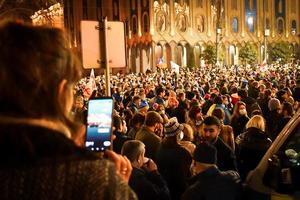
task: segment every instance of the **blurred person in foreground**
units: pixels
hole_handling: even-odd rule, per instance
[[[129,159],[109,151],[105,154],[114,161],[114,163],[76,145],[72,139],[80,129],[83,133],[85,129],[71,120],[71,110],[73,102],[73,91],[74,85],[79,79],[81,75],[80,66],[70,49],[62,31],[54,28],[38,27],[11,22],[5,22],[0,25],[0,103],[0,153],[2,160],[0,166],[1,188],[0,199],[96,199],[136,199],[136,196],[126,183],[129,179],[132,169]]]
[[[141,142],[137,140],[134,140],[125,142],[122,148],[122,155],[125,155],[129,159],[133,166],[133,170],[129,180],[129,184],[133,190],[137,193],[139,200],[154,200],[152,199],[161,200],[169,200],[170,196],[169,191],[167,185],[162,176],[158,173],[157,167],[155,163],[152,159],[145,157],[145,145]]]
[[[182,196],[182,200],[192,200],[196,199],[215,200],[235,200],[240,199],[242,189],[241,185],[241,181],[239,175],[236,171],[219,171],[217,164],[217,149],[212,145],[206,142],[198,144],[194,152],[193,157],[192,171],[194,172],[194,176],[191,180],[191,184]]]

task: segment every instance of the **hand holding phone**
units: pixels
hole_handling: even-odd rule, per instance
[[[112,123],[113,103],[113,99],[110,97],[103,97],[99,98],[93,98],[88,101],[88,108],[87,121],[86,136],[85,146],[92,151],[97,151],[95,152],[103,151],[107,149],[111,149],[112,143],[111,136],[112,138]]]

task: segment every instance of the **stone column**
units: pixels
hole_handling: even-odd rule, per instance
[[[225,0],[224,3],[225,19],[224,23],[225,25],[225,30],[223,32],[225,37],[226,36],[227,38],[228,34],[228,33],[231,28],[231,24],[229,12],[230,8],[230,5],[231,1]]]
[[[142,36],[142,28],[141,23],[142,25],[142,19],[141,14],[142,16],[141,9],[141,1],[137,0],[137,9],[136,7],[137,11],[138,24],[138,28],[137,32],[139,38],[140,37]]]
[[[154,27],[155,23],[154,14],[154,8],[153,6],[154,2],[153,0],[149,0],[149,13],[150,29],[150,34],[153,35],[154,33]]]
[[[257,12],[256,16],[257,16],[256,20],[257,28],[257,37],[260,37],[261,35],[263,24],[263,15],[265,14],[263,8],[263,0],[257,0],[256,5],[257,3]]]
[[[189,5],[188,9],[189,7],[190,22],[190,31],[192,34],[194,25],[193,23],[194,19],[193,21],[194,17],[194,11],[193,13],[194,5],[193,4],[194,0],[189,0]]]
[[[285,35],[287,39],[289,36],[290,30],[291,32],[290,19],[290,15],[291,11],[290,7],[291,5],[292,7],[291,2],[290,0],[286,0],[285,3],[286,4],[285,7],[285,14],[286,12],[285,17]],[[297,5],[292,5],[295,6]]]
[[[273,1],[271,1],[269,7],[270,5],[269,9],[271,17],[270,24],[270,36],[275,37],[277,24],[276,21],[275,11],[274,6],[275,8],[275,2]]]
[[[212,15],[211,9],[211,5],[209,0],[207,0],[206,3],[207,8],[207,12],[206,17],[207,15],[206,19],[207,27],[207,35],[210,37],[212,33],[211,31],[212,23],[213,16]]]
[[[170,0],[169,2],[169,6],[170,24],[169,22],[170,26],[170,35],[173,36],[175,35],[175,13],[174,0]]]
[[[245,19],[246,21],[245,16],[245,1],[237,1],[239,2],[241,6],[240,5],[241,11],[240,9],[241,21],[241,34],[243,38],[245,35]]]

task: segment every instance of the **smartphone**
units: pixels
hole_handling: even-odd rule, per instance
[[[85,145],[89,150],[98,152],[103,151],[107,149],[111,149],[112,143],[111,137],[112,135],[112,121],[113,105],[113,101],[112,97],[103,97],[99,98],[93,98],[88,101],[87,120],[86,136]]]

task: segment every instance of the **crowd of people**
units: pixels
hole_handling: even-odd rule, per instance
[[[104,76],[100,76],[81,79],[81,65],[70,49],[62,31],[54,28],[39,27],[13,22],[5,22],[0,25],[0,144],[2,162],[0,166],[1,188],[0,199],[152,199],[227,199],[242,199],[242,184],[250,170],[254,168],[282,129],[297,110],[300,99],[300,81],[299,66],[290,64],[282,66],[274,65],[266,67],[250,66],[226,66],[193,70],[183,69],[176,73],[165,70],[135,74],[117,74],[111,78],[111,88],[105,88]],[[110,89],[114,100],[113,129],[113,148],[100,155],[84,148],[84,140],[86,117],[86,103],[90,97],[104,96],[107,89]]]
[[[124,144],[128,149],[133,140],[142,142],[143,150],[141,154],[155,163],[155,167],[152,171],[145,167],[144,172],[144,179],[137,180],[132,177],[134,183],[128,182],[141,199],[146,199],[145,194],[157,194],[157,199],[192,199],[196,196],[203,196],[209,199],[235,199],[241,195],[241,185],[245,180],[249,171],[255,168],[276,137],[292,117],[298,108],[300,99],[300,66],[293,64],[281,65],[277,64],[266,66],[225,66],[190,70],[186,68],[181,69],[179,73],[158,69],[155,73],[149,70],[145,73],[118,74],[111,77],[111,93],[115,103],[114,110],[115,131],[116,138],[113,143],[113,150],[119,154]],[[75,106],[73,110],[76,119],[86,119],[86,102],[90,97],[105,96],[106,91],[104,77],[98,75],[96,78],[88,77],[81,79],[76,86],[75,97],[80,99],[80,107]],[[156,182],[147,176],[154,171],[161,176],[164,181]],[[135,187],[143,185],[143,181],[147,182],[155,188],[150,189]],[[92,91],[89,85],[94,80],[96,87]],[[169,198],[166,194],[166,187],[169,192]],[[165,181],[164,188],[160,185]],[[139,171],[143,170],[140,164]],[[154,189],[159,186],[160,190]]]

